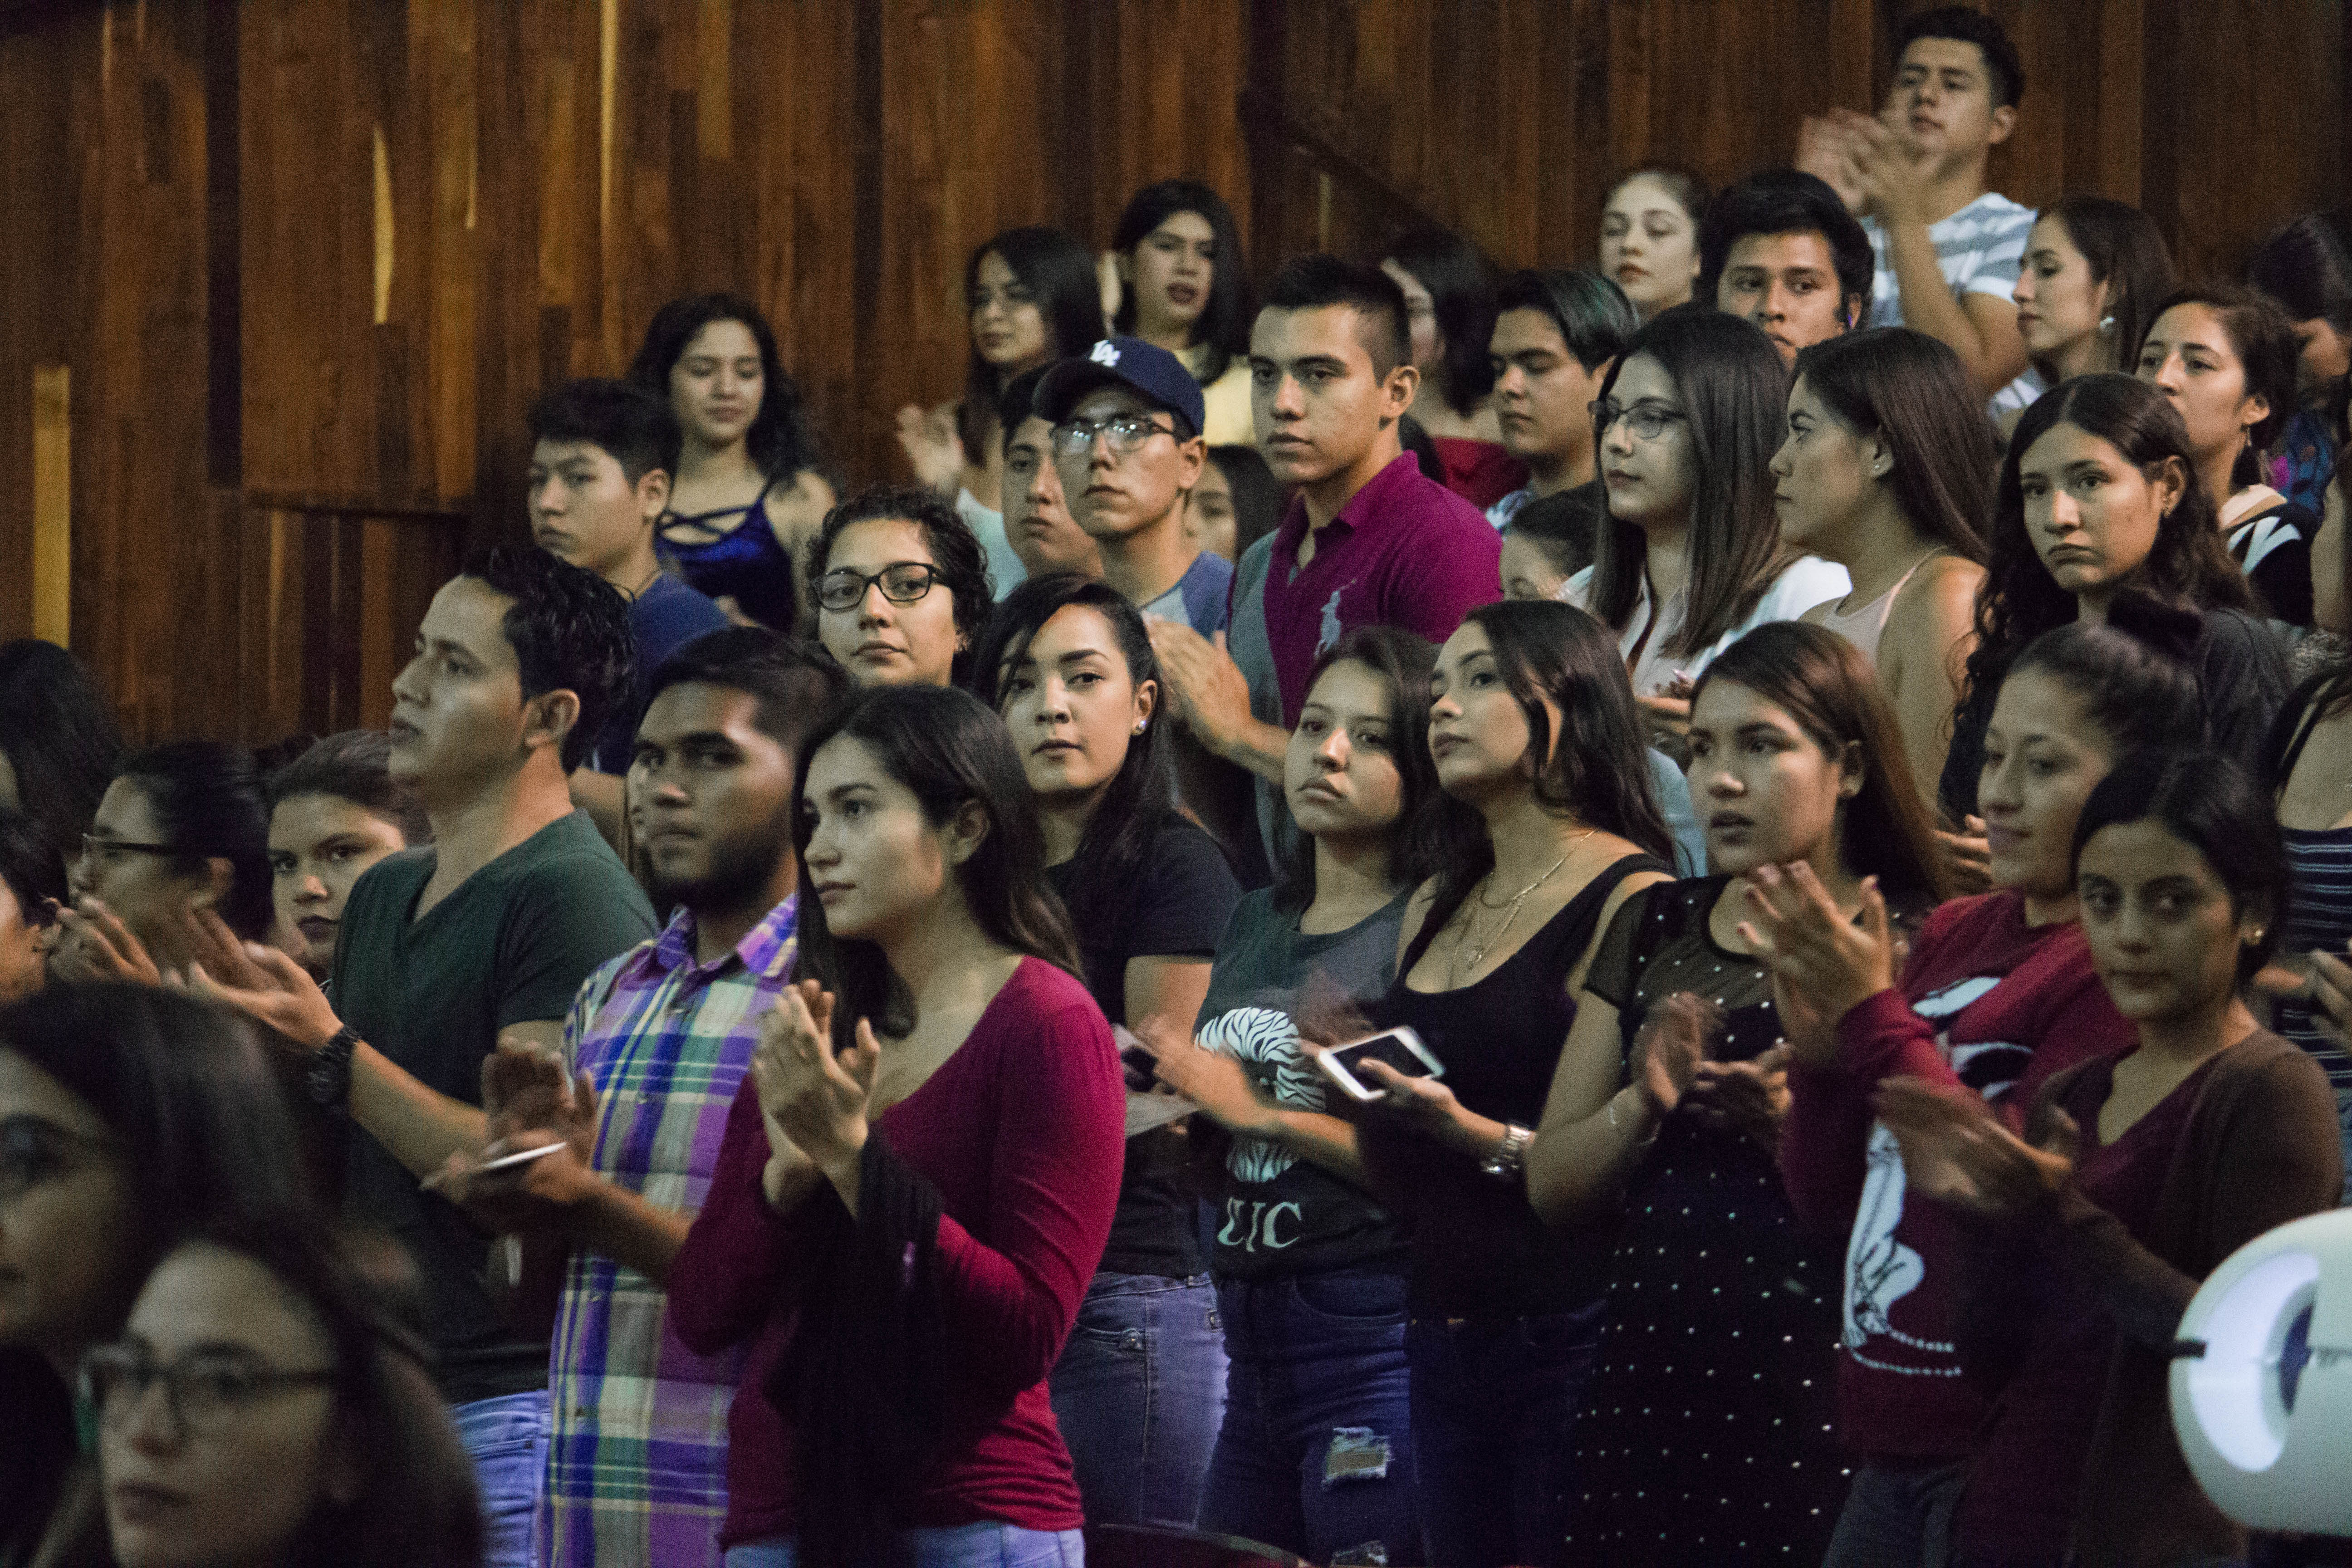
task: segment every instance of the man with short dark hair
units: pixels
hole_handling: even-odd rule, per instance
[[[1894,85],[1877,118],[1845,110],[1804,123],[1798,166],[1824,179],[1863,219],[1876,256],[1871,321],[1920,330],[1953,347],[1996,412],[2023,406],[2034,392],[2011,293],[2034,216],[2033,210],[1988,190],[1987,167],[1990,149],[2012,134],[2026,79],[2015,47],[1998,22],[1968,5],[1946,5],[1909,16],[1898,28]]]
[[[1067,571],[1096,579],[1103,576],[1101,551],[1071,515],[1053,452],[1050,423],[1034,412],[1034,391],[1049,367],[1037,367],[1012,379],[1000,404],[1000,424],[1003,433],[1003,519],[1008,543],[1029,576]]]
[[[1630,343],[1641,326],[1635,310],[1614,283],[1594,272],[1580,270],[1520,271],[1506,279],[1497,289],[1496,322],[1488,351],[1496,375],[1492,395],[1504,447],[1528,468],[1528,484],[1502,497],[1486,510],[1487,521],[1499,530],[1507,528],[1523,507],[1536,500],[1580,490],[1573,510],[1596,516],[1607,509],[1596,470],[1596,436],[1591,408],[1611,367]]]
[[[1700,226],[1701,269],[1698,296],[1726,313],[1744,316],[1761,328],[1790,365],[1801,349],[1869,323],[1875,262],[1869,237],[1829,185],[1813,174],[1785,168],[1760,172],[1735,183],[1713,200]]]
[[[254,1014],[305,1053],[307,1086],[322,1110],[352,1123],[342,1205],[350,1216],[400,1241],[415,1263],[437,1380],[477,1467],[496,1568],[529,1563],[530,1523],[541,1486],[549,1426],[547,1342],[508,1325],[486,1279],[500,1259],[456,1207],[419,1184],[458,1153],[469,1157],[516,1127],[541,1124],[551,1108],[486,1092],[487,1064],[559,1049],[572,997],[588,973],[656,929],[646,897],[570,794],[566,780],[629,674],[626,608],[611,586],[541,551],[496,548],[479,555],[436,595],[419,630],[416,655],[394,680],[390,773],[421,797],[435,835],[430,846],[393,854],[365,873],[350,893],[328,992],[282,952],[240,946],[220,927],[215,974],[194,971],[198,989]]]
[[[1410,354],[1405,301],[1395,282],[1377,268],[1322,254],[1294,258],[1276,277],[1253,329],[1250,361],[1256,442],[1275,477],[1297,489],[1281,527],[1245,551],[1235,571],[1228,638],[1213,642],[1187,628],[1158,622],[1152,637],[1186,723],[1210,750],[1257,774],[1261,825],[1271,850],[1284,811],[1281,788],[1289,727],[1296,722],[1313,660],[1357,625],[1391,624],[1442,643],[1469,609],[1499,598],[1499,539],[1477,510],[1421,472],[1401,446],[1398,426],[1419,384]]]
[[[627,599],[638,676],[593,735],[586,770],[574,777],[574,795],[617,844],[623,775],[644,701],[642,677],[692,638],[730,625],[716,603],[662,568],[655,550],[656,528],[666,510],[683,438],[669,401],[629,382],[583,378],[551,387],[533,403],[526,418],[533,444],[529,472],[529,515],[535,542],[564,561],[597,574]]]
[[[1185,526],[1186,502],[1205,462],[1205,445],[1199,435],[1205,407],[1200,386],[1174,353],[1139,339],[1114,335],[1049,368],[1036,388],[1033,411],[1049,422],[1061,486],[1076,521],[1098,546],[1103,578],[1149,618],[1179,620],[1203,636],[1224,627],[1234,568],[1222,555],[1201,549]]]
[[[726,1511],[727,1419],[746,1350],[703,1359],[684,1349],[667,1324],[664,1281],[711,1179],[729,1110],[796,956],[796,864],[791,808],[804,742],[848,681],[823,649],[757,628],[730,628],[696,639],[654,671],[630,773],[633,820],[658,898],[677,910],[662,933],[599,968],[581,988],[563,1032],[569,1068],[585,1079],[568,1120],[516,1134],[514,1144],[563,1144],[555,1154],[506,1173],[470,1177],[463,1156],[452,1157],[450,1194],[491,1230],[530,1233],[535,1254],[565,1253],[551,1374],[554,1417],[541,1563],[575,1568],[720,1563],[717,1535]],[[555,1089],[566,1068],[541,1067]]]

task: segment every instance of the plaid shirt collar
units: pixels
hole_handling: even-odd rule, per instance
[[[659,978],[685,969],[684,984],[707,986],[738,963],[750,973],[772,981],[780,979],[794,956],[797,917],[797,893],[778,903],[727,953],[705,964],[695,960],[697,942],[695,919],[690,910],[681,905],[656,941],[645,961],[652,973],[647,978]]]

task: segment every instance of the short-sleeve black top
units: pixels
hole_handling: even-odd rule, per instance
[[[1155,834],[1137,874],[1134,895],[1116,905],[1112,916],[1077,932],[1086,985],[1112,1025],[1125,1024],[1125,972],[1129,960],[1139,957],[1211,958],[1242,891],[1214,839],[1172,810]],[[1129,1140],[1118,1205],[1101,1268],[1107,1271],[1181,1279],[1206,1272],[1186,1173],[1188,1144],[1181,1131],[1161,1128]],[[1047,868],[1048,881],[1066,901],[1083,870],[1078,858]]]

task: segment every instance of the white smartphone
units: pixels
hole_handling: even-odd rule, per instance
[[[1361,1104],[1383,1100],[1388,1091],[1367,1084],[1355,1069],[1366,1060],[1377,1060],[1407,1077],[1442,1077],[1444,1066],[1429,1052],[1414,1030],[1402,1026],[1316,1051],[1313,1058],[1320,1068],[1343,1092]]]
[[[526,1163],[552,1154],[566,1146],[562,1140],[499,1156],[477,1165],[469,1174],[478,1175],[492,1173]]]

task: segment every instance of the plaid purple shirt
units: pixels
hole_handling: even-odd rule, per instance
[[[570,1259],[552,1344],[550,1387],[554,1416],[538,1561],[572,1568],[721,1563],[716,1533],[726,1514],[727,1415],[740,1374],[742,1350],[704,1359],[687,1351],[667,1327],[664,1292],[645,1276],[580,1247]],[[593,1075],[600,1104],[594,1169],[655,1205],[691,1215],[704,1204],[730,1107],[757,1043],[759,1022],[787,983],[795,952],[796,900],[787,899],[719,962],[697,965],[693,919],[682,910],[659,936],[605,963],[583,984],[566,1025],[565,1042],[576,1068]]]

